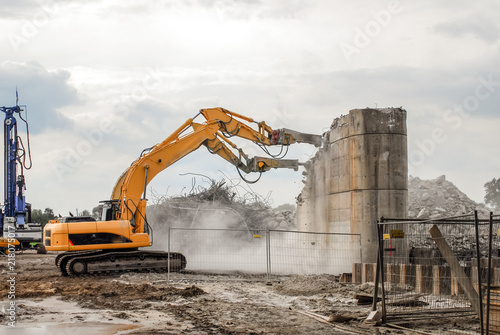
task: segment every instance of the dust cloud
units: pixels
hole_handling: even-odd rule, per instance
[[[339,274],[352,271],[352,263],[361,261],[359,246],[359,236],[308,233],[296,231],[295,213],[290,211],[276,211],[260,203],[242,203],[235,201],[226,202],[201,200],[197,197],[170,198],[148,209],[148,220],[153,229],[153,249],[182,253],[187,259],[186,271],[195,271],[211,273],[242,273],[284,275],[289,274]]]

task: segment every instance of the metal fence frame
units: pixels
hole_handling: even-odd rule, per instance
[[[392,283],[387,283],[387,276],[385,272],[387,268],[387,253],[395,249],[387,246],[387,237],[391,237],[391,227],[395,232],[404,231],[403,237],[412,225],[420,224],[426,227],[431,226],[457,227],[463,225],[470,227],[469,233],[473,238],[473,244],[475,248],[470,264],[471,271],[470,276],[470,282],[476,281],[472,291],[477,292],[478,301],[474,301],[470,297],[471,309],[473,314],[478,316],[481,334],[489,334],[490,328],[490,297],[492,277],[498,275],[492,273],[492,266],[493,244],[497,247],[497,257],[500,250],[500,215],[494,215],[490,212],[489,219],[478,219],[478,214],[476,210],[473,214],[432,220],[398,219],[381,218],[377,225],[379,240],[379,252],[378,256],[373,311],[377,309],[379,283],[381,288],[382,320],[385,324],[389,319],[398,317],[402,321],[406,316],[408,320],[413,316],[409,313],[402,316],[389,309],[386,301],[389,295],[386,291],[387,285]],[[457,272],[452,271],[458,267],[449,263],[454,258],[439,254],[431,258],[435,261],[443,256],[451,270],[450,276],[453,278]],[[410,262],[409,255],[403,255],[399,260],[402,265]],[[436,285],[436,277],[433,269],[432,285]],[[467,295],[467,291],[459,279],[460,287]],[[401,244],[397,246],[408,250],[408,245]],[[445,311],[438,308],[436,312],[443,314]],[[434,316],[422,316],[422,320]],[[498,230],[498,234],[493,234],[494,228]],[[447,240],[442,234],[441,239]],[[439,252],[443,251],[438,246]],[[434,236],[433,241],[437,243]],[[437,279],[440,280],[439,273]]]
[[[258,229],[253,230],[239,229],[194,228],[170,227],[168,231],[168,252],[184,252],[177,249],[174,242],[181,231],[190,235],[200,234],[205,238],[197,240],[199,246],[205,247],[209,251],[211,242],[217,238],[229,243],[239,242],[230,238],[220,237],[224,234],[229,235],[246,235],[258,239],[257,243],[260,248],[255,254],[262,253],[262,271],[249,271],[255,275],[263,275],[263,279],[270,281],[282,275],[287,275],[304,273],[304,269],[294,273],[295,270],[303,268],[306,261],[318,262],[323,261],[327,268],[321,273],[312,269],[307,274],[342,274],[333,272],[332,266],[338,265],[338,261],[346,261],[341,267],[348,272],[352,272],[352,264],[362,262],[361,247],[361,234],[355,234],[310,232],[286,230]],[[293,257],[294,252],[301,253],[284,266],[281,257]],[[190,256],[186,254],[188,267],[190,263]],[[265,254],[261,248],[264,243]],[[170,269],[167,276],[170,281]],[[339,251],[344,251],[339,258]],[[222,235],[213,238],[214,234]],[[298,238],[290,240],[290,236]],[[260,255],[254,255],[261,260]],[[192,272],[192,269],[183,272]],[[225,255],[229,258],[232,255]]]

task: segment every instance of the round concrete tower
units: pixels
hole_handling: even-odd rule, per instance
[[[407,214],[407,195],[408,181],[406,111],[399,108],[386,108],[384,109],[353,109],[348,114],[334,120],[330,130],[328,143],[307,165],[305,187],[298,199],[297,219],[299,230],[361,234],[361,241],[363,262],[376,262],[377,240],[376,222],[383,216],[388,217],[404,218]]]

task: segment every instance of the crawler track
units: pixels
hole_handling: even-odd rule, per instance
[[[122,251],[112,250],[93,250],[87,251],[66,252],[57,256],[55,261],[56,265],[60,270],[63,276],[75,276],[105,273],[115,273],[129,271],[142,271],[146,270],[153,271],[167,271],[170,265],[170,271],[175,272],[182,271],[186,266],[186,259],[181,253],[174,253],[136,250],[126,250]]]

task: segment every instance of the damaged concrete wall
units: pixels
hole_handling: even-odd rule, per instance
[[[407,214],[408,181],[406,111],[399,108],[386,108],[384,109],[355,109],[337,119],[332,123],[330,131],[326,133],[324,146],[306,165],[304,189],[297,199],[297,220],[299,230],[338,233],[361,233],[363,262],[376,262],[377,238],[376,222],[381,216],[390,217],[405,218]]]

